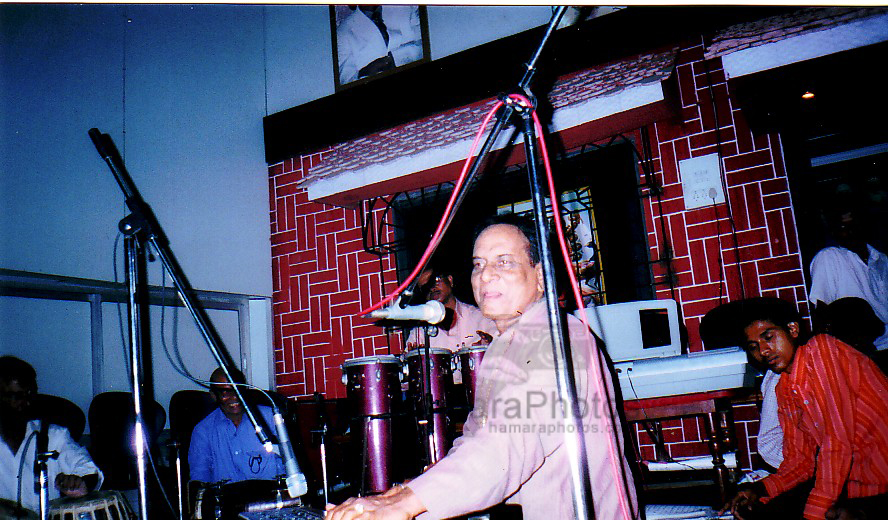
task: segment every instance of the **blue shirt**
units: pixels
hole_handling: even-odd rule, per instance
[[[244,416],[238,427],[217,408],[199,423],[193,430],[188,457],[191,480],[213,483],[222,480],[234,482],[253,479],[272,480],[285,473],[282,460],[276,451],[268,453],[260,442],[248,418]],[[270,428],[273,423],[271,409],[266,406],[259,406],[258,410]]]

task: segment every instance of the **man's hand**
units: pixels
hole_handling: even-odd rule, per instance
[[[328,503],[325,520],[408,520],[425,511],[425,508],[409,487],[397,486],[380,495],[358,498],[351,498],[336,507]]]
[[[492,342],[493,336],[485,331],[477,330],[476,333],[480,339],[476,342],[472,344],[474,345],[483,346],[488,345]]]
[[[748,513],[759,505],[759,496],[754,489],[747,488],[739,491],[719,512],[720,516],[729,510],[736,520],[743,520]]]
[[[55,480],[56,487],[63,495],[74,498],[80,498],[87,494],[89,490],[86,481],[81,477],[76,475],[62,474],[58,474]]]

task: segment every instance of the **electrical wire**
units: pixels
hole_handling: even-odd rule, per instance
[[[733,212],[726,181],[726,172],[724,171],[721,133],[720,130],[720,123],[718,115],[718,109],[712,84],[711,73],[709,61],[704,61],[710,99],[713,111],[716,141],[716,145],[719,167],[720,179],[725,197],[725,202],[727,210],[727,216],[731,227],[733,243],[733,248],[736,256],[735,260],[738,280],[742,297],[746,298],[746,293],[741,266],[740,255],[736,231],[736,224],[733,216]],[[719,250],[720,264],[724,265],[720,239],[720,233],[717,228],[717,233],[719,233]],[[728,284],[724,273],[720,273],[723,279],[724,284]],[[716,224],[718,227],[718,216],[716,212]]]
[[[166,304],[162,301],[160,306],[161,310],[160,338],[163,349],[167,359],[174,370],[181,375],[192,381],[197,381],[187,368],[182,358],[181,353],[178,347],[178,307],[174,306],[173,331],[172,345],[176,360],[174,360],[166,341],[165,330],[166,332],[165,319],[165,314]],[[161,290],[162,298],[166,293],[166,269],[161,265]]]
[[[17,477],[17,498],[16,502],[18,507],[22,508],[22,493],[21,486],[23,479],[23,475],[25,458],[24,454],[20,460]],[[23,454],[27,453],[27,451],[32,440],[38,435],[38,431],[33,431],[28,437],[24,445]],[[37,446],[35,443],[35,460],[37,456]]]
[[[130,373],[129,356],[129,347],[123,321],[122,302],[117,302],[116,305],[121,342],[124,365],[126,370],[125,373]],[[112,260],[113,273],[115,285],[120,283],[117,267],[117,249],[122,233],[118,232],[113,245]]]

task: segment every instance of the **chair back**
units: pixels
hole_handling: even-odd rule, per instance
[[[179,447],[184,475],[188,475],[187,466],[188,453],[192,432],[196,425],[215,409],[216,404],[212,396],[208,391],[193,389],[184,389],[176,392],[172,395],[169,404],[169,411],[170,427],[172,438],[179,443]]]
[[[93,399],[88,410],[88,418],[91,439],[90,448],[94,461],[104,473],[105,477],[104,489],[131,489],[138,484],[135,449],[133,440],[135,421],[132,393],[112,391],[98,394]],[[154,457],[157,453],[157,439],[166,423],[166,413],[161,405],[155,401],[145,402],[143,413],[143,420],[146,430],[145,434],[148,448]]]
[[[35,417],[43,421],[65,427],[69,430],[71,437],[78,443],[85,429],[86,421],[86,416],[80,407],[73,402],[65,398],[48,394],[37,393],[32,402],[32,410]]]

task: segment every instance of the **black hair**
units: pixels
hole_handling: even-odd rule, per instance
[[[790,323],[798,323],[800,334],[799,338],[803,340],[803,322],[800,314],[795,305],[788,301],[771,297],[758,297],[735,301],[731,303],[737,310],[735,323],[738,328],[737,333],[745,344],[745,328],[757,321],[768,321],[775,325],[788,330]]]
[[[36,382],[37,378],[35,369],[28,363],[14,356],[8,355],[0,357],[0,382],[7,383],[13,381],[17,381],[23,386],[29,385],[36,387]]]
[[[513,214],[503,214],[490,217],[481,222],[476,228],[473,237],[473,243],[476,242],[481,233],[491,226],[503,224],[516,227],[527,239],[529,243],[527,251],[531,261],[531,265],[537,265],[541,260],[541,250],[534,223],[530,217]]]
[[[232,367],[228,367],[228,372],[230,373],[232,382],[238,384],[242,384],[246,383],[246,379],[243,373],[239,369]],[[217,388],[217,385],[230,384],[225,382],[220,382],[211,384],[211,389]],[[213,374],[214,374],[218,371],[221,373],[221,368],[217,368]],[[224,377],[224,372],[222,374]],[[211,377],[212,380],[212,374]]]
[[[885,330],[885,325],[875,313],[870,304],[864,299],[856,297],[846,297],[838,299],[827,305],[817,307],[815,314],[815,332],[829,334],[861,351],[868,355],[875,354],[874,341],[882,336]]]

